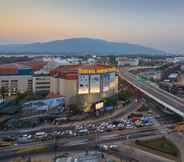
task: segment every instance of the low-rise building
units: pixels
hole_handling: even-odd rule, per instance
[[[49,72],[40,71],[38,71],[34,73],[32,78],[33,82],[33,93],[49,93],[50,91],[50,77],[48,73]]]
[[[18,93],[24,93],[28,91],[32,91],[32,69],[29,67],[16,64],[7,64],[5,65],[1,65],[0,68],[0,88],[4,88],[4,90],[5,94],[9,96],[14,95],[15,95]]]
[[[36,71],[40,70],[46,63],[40,60],[33,60],[31,61],[27,61],[15,63],[4,64],[0,65],[0,86],[1,90],[3,88],[6,95],[10,96],[12,95],[16,95],[19,93],[32,92],[35,87],[34,83],[33,85],[33,80],[32,75],[33,77],[33,72]]]
[[[137,58],[131,58],[123,57],[119,57],[118,59],[117,57],[118,65],[119,66],[138,66],[139,64],[139,59]]]

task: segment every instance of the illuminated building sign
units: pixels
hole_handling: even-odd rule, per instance
[[[100,93],[100,75],[91,75],[90,78],[90,93]]]
[[[106,73],[102,75],[102,79],[103,85],[102,83],[103,87],[103,92],[105,92],[109,90],[110,77],[110,73]]]
[[[115,72],[109,74],[110,76],[110,80],[109,87],[111,88],[115,87],[116,82],[115,84],[116,80],[116,75]]]
[[[116,70],[116,68],[114,67],[109,67],[111,68],[97,69],[79,69],[79,74],[100,74],[110,72],[115,72]]]
[[[89,92],[89,75],[79,75],[78,86],[78,93],[81,94],[88,94]]]
[[[104,107],[104,102],[100,102],[95,104],[95,109],[98,110],[99,110]]]

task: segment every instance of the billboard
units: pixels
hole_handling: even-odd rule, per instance
[[[95,104],[95,110],[99,110],[103,108],[104,106],[104,102],[99,102]]]
[[[79,74],[101,74],[111,72],[115,72],[117,69],[114,67],[104,67],[103,69],[99,68],[101,69],[94,69],[96,68],[92,69],[79,69]]]
[[[115,86],[116,76],[115,72],[111,72],[113,73],[109,73],[109,77],[110,75],[109,79],[110,81],[109,80],[110,84],[109,82],[109,87],[112,88]]]
[[[79,75],[78,84],[78,93],[81,94],[88,94],[89,92],[89,75]]]
[[[105,92],[109,90],[110,77],[110,73],[106,73],[102,75],[102,79],[103,85],[102,87],[104,93]]]
[[[55,108],[59,106],[64,106],[65,103],[64,98],[65,97],[60,97],[56,98],[53,98],[40,100],[30,101],[23,104],[25,110],[26,109],[33,109],[41,111],[41,110],[48,111],[50,109]],[[63,111],[65,109],[61,108],[63,109],[59,109]]]
[[[105,109],[105,111],[109,111],[113,110],[113,106],[111,104],[110,106],[106,106]]]
[[[64,105],[64,97],[57,97],[59,98],[54,98],[43,100],[44,103],[48,105],[49,109],[51,107],[56,107],[60,105]]]
[[[100,93],[100,75],[91,75],[90,78],[90,93]]]

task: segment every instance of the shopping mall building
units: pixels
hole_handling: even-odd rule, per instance
[[[103,104],[99,104],[100,100],[101,102],[103,98],[109,97],[113,95],[118,92],[118,77],[116,73],[117,71],[115,67],[107,65],[96,65],[85,64],[81,65],[66,65],[60,66],[50,72],[50,94],[55,95],[63,95],[65,98],[65,102],[66,106],[72,104],[82,105],[81,106],[81,108],[85,109],[87,112],[96,102],[98,107],[103,106]]]

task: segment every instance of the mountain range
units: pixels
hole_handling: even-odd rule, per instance
[[[27,44],[14,44],[0,45],[0,53],[4,54],[5,53],[26,54],[30,53],[35,54],[52,54],[71,55],[75,55],[77,56],[90,54],[94,54],[103,56],[104,55],[164,55],[167,53],[166,52],[156,49],[148,47],[145,47],[141,45],[126,43],[113,42],[100,39],[84,38],[72,38],[70,39],[58,40],[46,42],[39,42]]]

